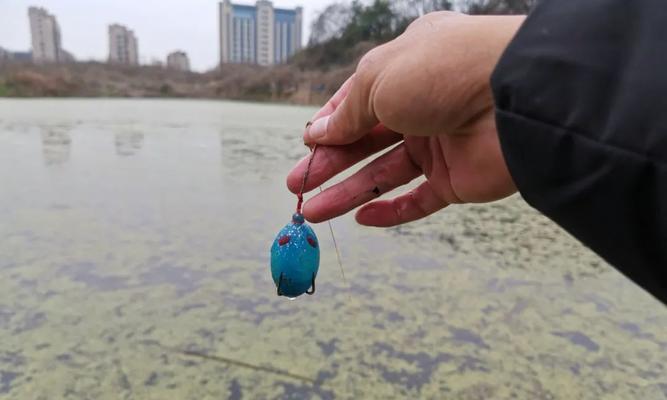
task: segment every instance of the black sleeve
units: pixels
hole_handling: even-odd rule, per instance
[[[661,301],[667,304],[667,3],[663,0],[543,0],[530,15],[502,57],[492,77],[498,129],[505,159],[520,192],[527,202],[556,222]]]

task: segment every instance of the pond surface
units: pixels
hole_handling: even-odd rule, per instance
[[[269,271],[269,248],[277,232],[290,218],[296,199],[285,189],[284,178],[292,164],[307,153],[300,140],[302,128],[315,109],[225,102],[134,100],[2,100],[0,110],[0,397],[11,399],[535,399],[667,399],[667,309],[529,207],[517,196],[491,205],[451,207],[426,220],[390,230],[359,227],[349,215],[333,221],[347,280],[342,278],[327,224],[314,225],[321,241],[322,259],[316,295],[291,301],[277,297]]]

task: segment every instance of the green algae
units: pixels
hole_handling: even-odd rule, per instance
[[[348,283],[343,282],[326,225],[315,226],[321,240],[322,258],[317,295],[292,302],[276,297],[268,268],[268,249],[276,231],[289,220],[294,201],[283,186],[285,172],[304,151],[299,144],[298,131],[313,109],[231,103],[139,101],[48,101],[0,101],[0,289],[0,397],[15,399],[210,399],[229,398],[304,399],[360,398],[489,399],[667,399],[667,310],[515,196],[496,204],[452,207],[426,220],[387,231],[357,227],[349,216],[333,221]]]

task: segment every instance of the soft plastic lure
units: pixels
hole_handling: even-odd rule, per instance
[[[312,228],[306,223],[301,211],[303,200],[303,194],[317,146],[314,146],[303,179],[298,198],[297,209],[290,222],[279,232],[271,248],[271,273],[277,288],[277,295],[295,298],[305,293],[311,295],[315,293],[315,281],[319,267],[320,255],[318,240]]]

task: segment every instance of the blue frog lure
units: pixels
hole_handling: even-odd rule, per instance
[[[303,194],[317,146],[314,146],[312,150],[306,170],[304,174],[300,191],[298,195],[298,200],[296,212],[292,217],[292,221],[279,232],[271,247],[271,272],[273,280],[276,285],[278,296],[285,296],[291,298],[295,298],[305,293],[311,295],[315,293],[315,281],[319,267],[320,257],[319,243],[316,235],[312,228],[306,223],[301,211],[303,200]]]
[[[315,281],[319,267],[320,255],[318,240],[312,228],[306,223],[302,214],[298,212],[292,216],[292,221],[279,232],[271,248],[271,269],[272,277],[277,287],[277,295],[295,298],[305,293],[311,295],[315,293]]]

